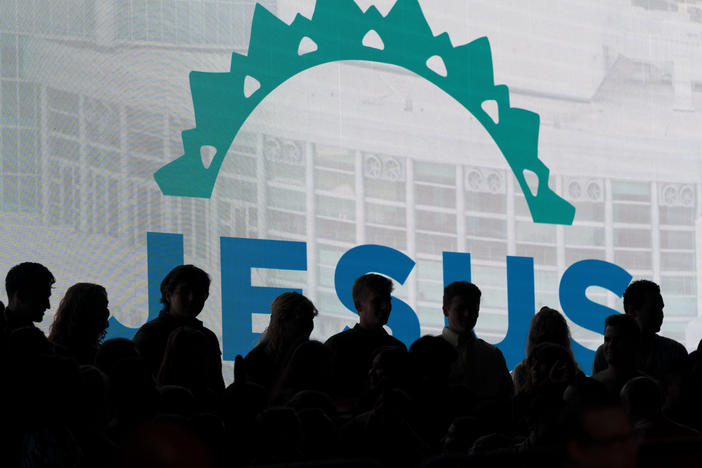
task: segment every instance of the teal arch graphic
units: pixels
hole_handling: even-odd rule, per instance
[[[373,5],[363,12],[353,0],[318,0],[311,20],[299,14],[289,26],[258,3],[254,11],[248,55],[233,53],[230,71],[221,73],[190,72],[190,85],[194,108],[196,127],[181,132],[185,154],[162,167],[153,175],[163,195],[210,198],[220,169],[228,150],[240,128],[259,103],[283,82],[303,71],[327,63],[345,60],[378,62],[398,66],[421,76],[451,96],[475,117],[491,136],[507,161],[524,194],[534,222],[553,224],[572,224],[576,208],[555,193],[548,185],[549,169],[538,157],[539,114],[510,106],[508,86],[494,84],[491,49],[487,37],[454,47],[447,32],[434,37],[417,0],[399,0],[385,17]],[[201,147],[212,146],[217,150],[208,167],[201,159]],[[376,39],[372,43],[366,40],[370,34]]]

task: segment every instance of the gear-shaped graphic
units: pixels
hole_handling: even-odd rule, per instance
[[[524,194],[534,222],[556,224],[572,224],[576,209],[548,186],[549,169],[538,157],[538,138],[540,122],[538,114],[523,109],[510,107],[508,86],[494,84],[490,45],[486,36],[454,48],[447,33],[433,36],[417,0],[399,0],[385,17],[373,5],[363,12],[354,0],[318,0],[311,20],[299,14],[289,26],[258,3],[255,8],[248,55],[233,53],[230,71],[222,73],[190,72],[190,84],[197,127],[181,132],[185,154],[159,169],[153,176],[164,195],[209,198],[226,154],[240,128],[259,103],[283,82],[303,71],[326,63],[347,60],[378,62],[399,66],[424,78],[454,98],[476,118],[492,137],[510,166]],[[200,151],[203,146],[213,146],[217,151],[207,168],[202,162]],[[538,182],[532,191],[526,179],[527,174]],[[375,43],[363,40],[370,34],[377,39]]]

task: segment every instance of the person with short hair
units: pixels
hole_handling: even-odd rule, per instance
[[[464,281],[457,281],[446,286],[444,290],[442,311],[448,320],[448,326],[443,329],[441,336],[457,350],[458,358],[453,365],[450,379],[452,383],[466,385],[475,395],[478,403],[486,404],[497,409],[510,404],[513,394],[513,383],[501,351],[496,347],[477,337],[473,331],[479,315],[481,292],[477,285]]]
[[[615,314],[607,317],[605,321],[604,343],[603,348],[608,367],[592,376],[596,380],[603,384],[611,395],[618,396],[621,389],[628,380],[642,375],[638,370],[638,359],[641,334],[637,322],[633,317],[623,314]]]
[[[203,333],[206,338],[205,343],[210,347],[205,354],[212,357],[213,362],[210,367],[208,387],[216,393],[221,393],[224,389],[224,382],[221,370],[221,352],[217,336],[196,318],[202,310],[209,293],[210,279],[208,274],[198,267],[191,265],[180,265],[171,270],[162,281],[160,288],[162,296],[160,301],[165,305],[158,317],[144,324],[136,333],[133,340],[138,352],[147,362],[155,379],[158,375],[164,356],[170,334],[178,327],[188,327]]]
[[[638,360],[638,370],[661,381],[667,381],[670,373],[674,371],[687,356],[687,352],[684,346],[674,340],[659,335],[664,316],[663,312],[664,304],[660,291],[660,287],[654,282],[646,280],[639,280],[631,283],[624,292],[623,303],[625,314],[634,318],[639,326],[641,336]],[[600,345],[596,352],[593,364],[593,375],[609,367],[604,352],[604,345]]]
[[[359,277],[354,283],[352,290],[353,301],[359,317],[359,323],[352,328],[341,332],[329,338],[326,343],[332,350],[334,366],[335,393],[340,396],[358,398],[361,394],[366,385],[374,350],[378,348],[390,346],[407,350],[403,343],[386,332],[383,327],[388,321],[391,311],[391,293],[394,287],[391,280],[381,275],[370,273]]]
[[[0,314],[0,327],[5,336],[9,336],[14,330],[25,327],[35,327],[34,323],[38,323],[42,321],[46,310],[50,308],[50,297],[55,279],[52,273],[42,264],[31,262],[24,262],[12,267],[7,274],[5,284],[8,299],[8,303],[3,314]]]

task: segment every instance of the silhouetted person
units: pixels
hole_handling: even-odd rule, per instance
[[[515,392],[518,392],[525,384],[528,378],[526,362],[528,357],[535,346],[541,343],[548,342],[557,344],[572,352],[570,344],[570,331],[566,321],[563,315],[554,309],[544,306],[532,318],[525,348],[526,356],[524,360],[516,365],[512,373],[512,377],[514,382]]]
[[[332,352],[329,347],[318,341],[312,340],[303,342],[295,348],[291,357],[271,393],[271,401],[276,404],[286,404],[291,397],[302,391],[316,391],[330,394],[333,368],[332,357]]]
[[[638,363],[640,340],[640,332],[636,320],[629,316],[622,314],[615,314],[606,318],[605,326],[603,352],[608,365],[606,369],[593,375],[592,378],[602,383],[612,395],[619,395],[620,390],[629,379],[642,375],[638,370]]]
[[[329,338],[326,343],[332,350],[334,354],[334,390],[337,395],[343,397],[358,398],[362,392],[366,382],[374,350],[380,347],[387,346],[406,348],[402,342],[388,334],[383,327],[388,321],[391,310],[391,294],[393,287],[392,281],[384,276],[370,273],[359,277],[354,283],[352,290],[353,301],[359,317],[359,323],[352,328],[341,332]]]
[[[26,262],[13,266],[7,274],[5,284],[8,300],[8,304],[0,318],[0,326],[7,337],[14,330],[24,327],[35,327],[34,323],[42,322],[45,311],[51,306],[49,300],[55,279],[51,272],[44,266],[38,263]]]
[[[181,265],[171,270],[161,283],[161,302],[165,305],[157,318],[145,324],[139,329],[134,337],[134,342],[138,351],[146,360],[153,375],[157,375],[161,366],[169,337],[172,331],[179,327],[186,326],[201,332],[206,336],[206,355],[212,356],[211,368],[216,370],[208,374],[212,378],[207,383],[209,388],[218,393],[224,390],[224,383],[221,371],[221,353],[218,340],[215,334],[204,326],[202,322],[196,318],[202,310],[209,293],[210,279],[206,272],[192,265]]]
[[[109,314],[107,293],[104,287],[90,283],[77,283],[67,290],[57,309],[48,339],[52,344],[56,353],[74,359],[80,364],[94,364],[96,354],[100,341],[104,338],[108,325]]]
[[[244,360],[247,380],[254,383],[261,385],[270,392],[276,382],[282,374],[295,349],[299,344],[308,340],[313,328],[313,319],[317,314],[317,310],[311,301],[303,295],[296,292],[286,292],[275,298],[271,305],[271,314],[269,324],[258,345],[248,353]]]
[[[630,418],[635,430],[643,443],[681,441],[693,441],[698,443],[702,442],[701,434],[695,430],[677,423],[666,417],[663,413],[663,395],[658,383],[649,377],[642,376],[633,378],[625,384],[621,390],[622,403]]]
[[[641,334],[641,345],[639,349],[639,370],[644,373],[662,381],[666,381],[671,370],[677,367],[679,361],[684,360],[687,355],[685,348],[679,343],[671,339],[658,335],[664,316],[663,312],[664,302],[657,284],[647,280],[639,280],[631,283],[624,292],[623,299],[625,313],[637,321]],[[597,350],[593,365],[593,375],[607,367],[603,344]]]
[[[479,315],[481,292],[479,288],[470,282],[460,281],[449,284],[444,290],[442,312],[448,319],[448,326],[443,329],[441,336],[457,350],[458,358],[453,365],[450,379],[452,383],[465,385],[474,393],[476,400],[482,402],[499,411],[509,407],[513,394],[513,383],[501,351],[496,347],[476,337],[473,330]]]
[[[221,367],[214,364],[219,358],[218,352],[211,346],[205,333],[199,330],[188,327],[177,327],[169,336],[164,356],[157,378],[157,385],[176,385],[184,387],[191,391],[202,408],[211,408],[217,404],[216,400],[219,392],[215,389],[209,388],[209,383],[215,381],[217,376],[212,373],[221,373]]]

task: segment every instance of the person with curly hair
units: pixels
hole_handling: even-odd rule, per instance
[[[48,338],[57,354],[72,358],[82,365],[90,365],[94,364],[96,352],[102,340],[105,336],[108,325],[109,313],[107,292],[103,286],[91,283],[78,283],[68,288],[57,309]]]

